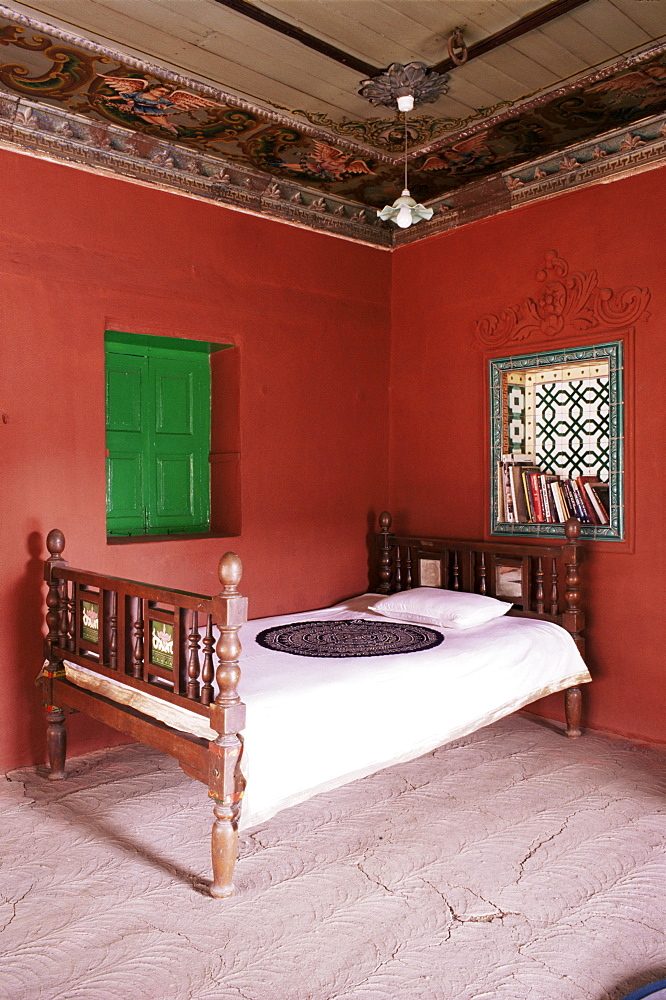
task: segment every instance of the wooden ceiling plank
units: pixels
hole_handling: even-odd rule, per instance
[[[108,48],[121,47],[136,55],[169,61],[175,53],[179,53],[188,43],[143,21],[138,20],[123,12],[93,0],[68,0],[66,10],[68,24],[75,30],[87,37],[95,37],[102,40]],[[51,15],[57,4],[42,2],[39,7],[43,13]],[[62,14],[56,16],[62,22]]]
[[[622,53],[646,43],[650,41],[650,35],[612,3],[607,0],[592,0],[589,6],[584,5],[575,12],[576,20],[595,34],[618,52]]]
[[[281,35],[277,43],[275,32],[266,26],[253,22],[234,12],[228,10],[223,30],[212,32],[203,40],[200,47],[227,55],[235,45],[245,46],[247,65],[257,65],[257,56],[274,60],[284,66],[287,73],[312,77],[324,81],[335,75],[345,80],[345,88],[354,94],[358,89],[359,73],[304,46],[295,40]]]
[[[586,63],[539,29],[525,36],[513,40],[512,45],[519,51],[538,62],[556,75],[559,80],[564,80],[571,76],[582,72],[589,67]]]
[[[651,37],[657,39],[666,36],[666,5],[662,2],[636,2],[636,0],[613,0],[613,4]]]
[[[432,31],[425,27],[402,11],[395,9],[384,2],[379,3],[375,0],[355,0],[353,6],[341,7],[335,4],[328,4],[354,23],[360,25],[365,30],[371,28],[387,39],[388,47],[391,51],[401,51],[410,50],[412,59],[424,61],[424,49],[432,38]],[[446,48],[445,35],[440,42],[445,54]]]
[[[458,100],[473,109],[480,109],[494,106],[498,101],[497,95],[487,90],[477,83],[475,79],[470,78],[466,78],[463,86],[462,81],[459,86],[453,86],[450,91],[451,98]]]
[[[395,57],[387,54],[392,51],[392,45],[376,26],[365,27],[359,32],[359,25],[345,13],[338,10],[334,4],[327,1],[318,3],[313,7],[312,2],[304,3],[300,0],[294,0],[294,4],[262,4],[262,8],[285,18],[314,34],[382,69],[388,64],[386,60],[395,61]],[[309,15],[313,8],[316,13],[316,18]],[[414,53],[408,58],[417,58]]]
[[[132,25],[140,24],[163,37],[172,37],[179,41],[187,41],[194,44],[206,35],[207,29],[179,12],[175,12],[152,0],[67,0],[66,5],[50,0],[42,0],[37,8],[45,13],[63,19],[81,29],[87,29],[102,37],[109,38],[117,37],[117,32],[125,25],[124,37],[131,37]]]
[[[617,49],[609,45],[573,17],[569,16],[550,23],[542,29],[546,35],[583,60],[588,66],[592,67],[615,57],[619,54]]]
[[[544,6],[544,0],[537,0],[511,5],[499,0],[476,2],[468,0],[449,0],[449,5],[457,14],[458,20],[456,24],[464,28],[467,24],[475,26],[482,30],[482,38],[508,28],[521,18]]]
[[[495,101],[517,101],[529,93],[529,87],[512,77],[499,70],[483,57],[482,57],[472,63],[468,63],[457,72],[452,73],[450,87],[462,87],[463,83],[475,85],[493,95]]]
[[[463,121],[468,118],[470,114],[477,110],[477,106],[465,103],[463,100],[459,100],[449,94],[447,94],[432,105],[422,105],[418,107],[413,114],[417,116],[422,115],[431,117],[435,119],[450,119],[454,122]]]
[[[314,104],[317,110],[322,110],[320,102],[324,102],[339,112],[348,114],[355,106],[364,108],[366,117],[370,106],[356,95],[355,91],[329,82],[328,78],[311,71],[303,66],[299,68],[280,59],[277,54],[272,55],[269,48],[259,47],[255,38],[248,44],[228,34],[211,34],[199,48],[203,51],[212,53],[232,64],[253,72],[257,81],[265,81],[260,90],[258,82],[251,93],[259,100],[274,100],[272,86],[278,82],[283,88],[288,88],[294,96],[301,95],[290,107],[305,107],[312,110]],[[254,71],[250,68],[257,63],[257,56],[261,53],[261,71]],[[270,99],[267,93],[266,83],[270,84]],[[339,77],[337,65],[332,76]],[[345,67],[340,66],[339,70],[346,73]],[[233,86],[239,85],[234,81]]]
[[[559,81],[559,76],[533,59],[518,51],[512,44],[508,44],[485,54],[479,61],[493,66],[498,70],[521,82],[529,92],[535,92],[551,86]]]

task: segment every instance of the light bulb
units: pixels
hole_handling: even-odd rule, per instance
[[[400,228],[407,229],[412,223],[412,212],[410,207],[406,205],[402,205],[400,208],[395,221]]]
[[[411,111],[414,107],[414,99],[413,94],[405,94],[397,97],[397,105],[399,110],[404,113]]]

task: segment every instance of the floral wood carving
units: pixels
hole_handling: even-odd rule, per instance
[[[610,330],[631,325],[648,316],[647,308],[651,295],[648,288],[630,287],[617,292],[609,288],[600,288],[596,269],[587,273],[580,271],[569,273],[569,264],[554,251],[547,251],[544,264],[535,275],[544,286],[539,298],[525,298],[520,304],[505,309],[498,314],[487,314],[476,322],[476,336],[483,345],[496,346],[511,342],[560,338],[582,333]]]

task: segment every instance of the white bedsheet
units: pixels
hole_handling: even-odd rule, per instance
[[[408,760],[499,719],[543,696],[591,679],[570,635],[560,627],[547,622],[506,616],[466,631],[443,629],[445,641],[433,649],[402,655],[344,658],[310,658],[267,650],[255,642],[257,632],[281,622],[375,618],[368,610],[379,596],[363,595],[331,608],[276,618],[252,620],[242,627],[240,635],[242,645],[240,693],[248,708],[243,768],[249,779],[240,822],[243,828],[257,825],[286,807],[400,761]],[[215,738],[205,719],[184,709],[173,714],[168,703],[105,678],[72,664],[65,664],[69,679],[196,735]]]

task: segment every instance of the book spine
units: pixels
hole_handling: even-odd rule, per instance
[[[579,494],[584,505],[589,519],[589,524],[600,524],[598,517],[587,492],[586,487],[586,480],[581,477],[577,477],[576,482]]]
[[[528,476],[533,504],[534,514],[534,520],[538,523],[543,523],[544,519],[543,510],[541,502],[541,497],[538,480],[539,478],[539,473],[530,473]]]
[[[571,480],[566,479],[562,481],[562,486],[569,510],[571,516],[581,519],[581,515]]]
[[[557,521],[561,523],[565,522],[567,518],[564,514],[564,510],[560,490],[559,481],[551,481],[549,486],[553,502],[557,517]]]
[[[589,517],[578,485],[575,481],[571,480],[571,487],[574,496],[579,517],[582,523],[589,523]]]
[[[539,476],[539,489],[542,503],[543,521],[547,523],[553,523],[555,519],[554,516],[550,501],[550,493],[548,487],[548,483],[545,475]]]
[[[515,523],[516,519],[513,499],[511,489],[511,482],[510,467],[508,462],[502,462],[502,476],[504,503],[504,509],[505,521],[511,523]]]
[[[527,509],[528,519],[531,523],[536,520],[535,515],[534,506],[529,479],[529,474],[523,471],[521,475],[522,480]]]
[[[594,484],[590,482],[587,486],[588,493],[599,516],[601,524],[609,524],[610,520],[609,513],[605,506],[604,499],[598,494]]]

